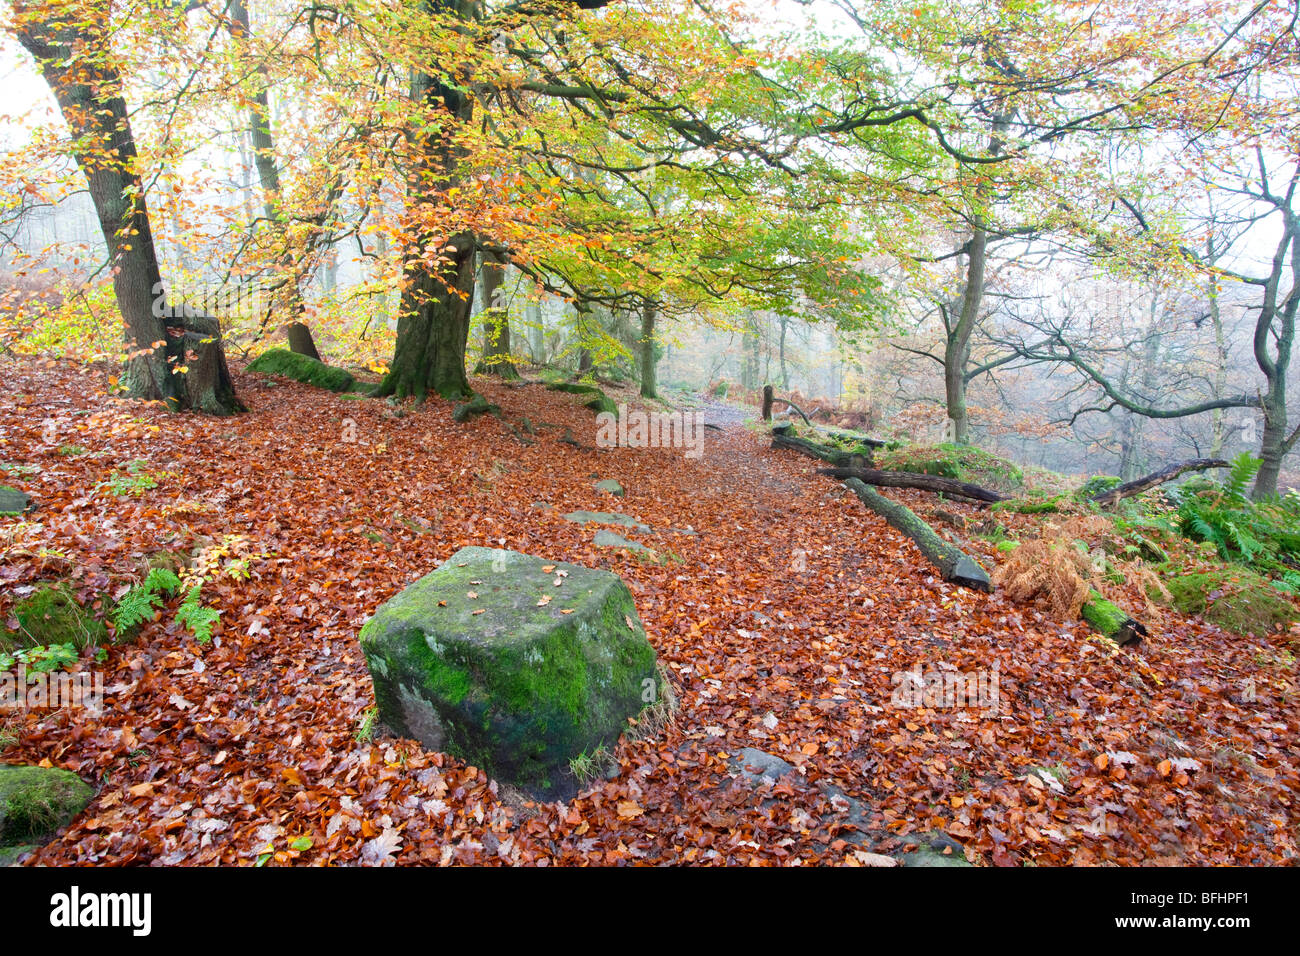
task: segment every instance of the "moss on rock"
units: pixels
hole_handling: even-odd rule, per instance
[[[618,415],[618,406],[614,401],[602,392],[583,402],[584,406],[598,413],[608,413]]]
[[[66,824],[86,807],[93,796],[93,789],[73,773],[61,769],[30,766],[0,765],[0,846],[19,846],[37,841]]]
[[[271,349],[259,356],[247,366],[247,371],[278,375],[335,392],[348,392],[356,389],[356,379],[345,370],[329,366],[308,356],[282,349]]]
[[[0,647],[31,647],[45,645],[71,644],[80,649],[90,646],[97,646],[107,642],[107,629],[103,621],[77,601],[66,584],[44,584],[30,595],[15,602],[9,616],[17,621],[17,629],[0,631]]]
[[[1262,636],[1288,627],[1299,617],[1294,604],[1270,585],[1265,578],[1243,567],[1227,567],[1209,572],[1170,575],[1162,580],[1170,595],[1172,606],[1184,614],[1198,615],[1232,633]],[[1152,599],[1163,598],[1152,590]]]
[[[572,759],[614,745],[631,718],[643,709],[646,682],[656,680],[655,655],[639,623],[631,594],[617,575],[496,549],[466,548],[382,606],[361,631],[361,644],[374,680],[380,718],[396,732],[485,768],[495,777],[540,796],[560,795],[572,789]]]

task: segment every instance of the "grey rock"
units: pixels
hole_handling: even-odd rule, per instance
[[[581,524],[613,524],[643,532],[650,532],[650,527],[626,515],[615,513],[583,511],[575,511],[562,515],[566,520]]]
[[[624,538],[620,535],[606,529],[597,530],[594,540],[594,544],[599,547],[608,547],[621,548],[633,551],[650,551],[645,545]]]
[[[732,771],[741,775],[752,786],[757,787],[775,782],[787,774],[796,771],[794,766],[776,756],[754,748],[743,748],[739,753],[731,758],[730,765]]]
[[[542,798],[562,797],[577,789],[569,766],[573,757],[615,745],[630,718],[642,711],[645,683],[656,679],[656,657],[640,624],[631,593],[616,574],[505,550],[467,547],[382,605],[361,631],[360,642],[374,682],[380,720],[397,733],[485,768],[494,778]]]
[[[0,485],[0,514],[22,514],[34,509],[30,496],[9,486]]]

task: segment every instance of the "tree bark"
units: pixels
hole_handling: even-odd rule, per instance
[[[1155,472],[1117,486],[1110,490],[1093,496],[1090,500],[1094,503],[1103,505],[1136,495],[1174,479],[1187,472],[1231,467],[1231,463],[1221,459],[1192,459],[1167,466]]]
[[[511,344],[508,314],[500,300],[506,265],[500,257],[493,253],[484,251],[480,268],[483,294],[484,354],[475,371],[479,374],[489,374],[512,380],[520,377],[511,357]]]
[[[854,455],[848,452],[779,431],[775,429],[772,434],[772,448],[788,448],[835,466],[846,467],[863,463],[863,457]]]
[[[289,247],[284,220],[281,215],[281,200],[282,186],[277,165],[275,141],[271,125],[271,112],[269,96],[270,81],[265,63],[260,61],[254,72],[256,85],[248,101],[249,131],[254,163],[261,189],[264,214],[269,223],[274,242],[284,246],[279,258],[281,275],[271,291],[276,302],[271,305],[271,312],[290,322],[289,346],[292,351],[300,351],[293,342],[302,342],[301,332],[295,338],[293,326],[305,326],[306,306],[301,289],[308,257],[295,255]],[[230,32],[236,39],[248,42],[252,36],[250,16],[246,0],[230,0]],[[313,358],[320,359],[308,332],[307,338],[312,350],[300,352]]]
[[[472,118],[473,103],[467,92],[468,77],[460,77],[446,82],[416,69],[411,78],[411,99],[423,103],[437,123],[421,123],[406,132],[421,159],[410,172],[407,185],[410,221],[393,361],[376,395],[424,399],[430,391],[448,399],[464,399],[472,393],[464,370],[474,275],[475,236],[465,231],[446,239],[439,234],[431,212],[421,200],[432,183],[440,189],[454,187],[464,149],[456,144],[455,131]],[[475,5],[471,0],[423,0],[422,9],[430,15],[454,15],[469,20]]]
[[[640,364],[640,394],[647,398],[657,398],[656,358],[657,346],[655,339],[655,329],[657,317],[657,306],[653,303],[648,302],[643,305],[641,320],[641,335],[638,341]]]
[[[308,326],[302,322],[293,322],[288,328],[287,333],[288,343],[291,351],[307,356],[321,362],[319,353],[314,343],[314,339]]]

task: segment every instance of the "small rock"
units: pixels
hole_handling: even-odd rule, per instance
[[[605,479],[595,483],[594,487],[596,490],[609,493],[619,497],[623,497],[625,493],[623,486],[617,480],[611,479]]]
[[[617,525],[644,533],[651,531],[650,527],[639,522],[635,519],[626,515],[615,513],[580,511],[576,511],[562,515],[566,520],[581,524],[610,524]]]
[[[795,767],[777,756],[752,748],[743,748],[738,754],[731,758],[731,770],[742,775],[751,786],[758,787],[767,784],[774,783],[787,774],[795,772]]]
[[[645,545],[626,539],[615,533],[606,529],[597,530],[593,543],[599,547],[609,547],[622,548],[633,551],[650,551]]]
[[[0,514],[7,515],[22,514],[34,509],[30,496],[9,486],[0,486]]]

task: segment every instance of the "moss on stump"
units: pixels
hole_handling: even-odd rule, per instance
[[[18,847],[37,842],[66,824],[86,807],[93,796],[93,789],[73,773],[61,769],[30,766],[0,765],[0,847]]]
[[[380,719],[397,733],[486,769],[494,777],[542,798],[565,796],[576,788],[569,764],[574,758],[613,746],[634,716],[657,697],[655,655],[640,624],[630,591],[615,574],[502,550],[466,547],[382,606],[359,635],[374,682]]]
[[[308,356],[282,349],[271,349],[259,356],[246,367],[248,371],[281,376],[335,392],[346,392],[356,389],[355,377],[345,370],[329,366]]]

